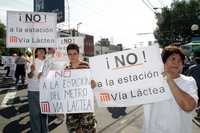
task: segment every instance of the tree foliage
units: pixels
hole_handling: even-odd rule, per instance
[[[0,56],[2,54],[5,49],[5,42],[6,32],[5,25],[4,24],[0,22]]]
[[[96,45],[102,46],[106,46],[106,47],[110,46],[110,42],[108,38],[103,38],[97,42]]]
[[[200,24],[200,0],[191,0],[187,1],[183,0],[184,1],[179,1],[177,0],[172,3],[170,8],[166,7],[162,8],[162,9],[161,13],[157,13],[156,15],[157,21],[157,26],[158,26],[154,32],[154,35],[161,47],[167,46],[168,45],[172,43],[177,43],[184,44],[190,42],[192,34],[191,27],[194,24]]]

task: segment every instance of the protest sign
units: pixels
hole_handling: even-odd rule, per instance
[[[94,112],[94,105],[93,92],[91,88],[90,69],[76,69],[72,70],[68,69],[70,70],[66,70],[50,71],[48,74],[45,78],[41,79],[40,86],[40,105],[42,113],[50,113],[48,114],[55,113],[79,113]]]
[[[84,52],[84,37],[61,37],[63,38],[58,38],[57,43],[58,50],[59,49],[63,51],[63,53],[66,53],[63,55],[67,55],[66,51],[67,53],[67,46],[71,43],[77,44],[79,46],[80,54],[83,54]]]
[[[7,28],[6,43],[6,47],[11,48],[17,48],[22,47],[20,48],[35,47],[56,47],[56,40],[57,34],[56,30],[57,18],[56,13],[33,12],[27,12],[11,11],[7,11]]]
[[[97,84],[95,91],[95,95],[99,106],[108,107],[127,106],[134,105],[143,104],[165,100],[170,98],[170,92],[168,86],[161,73],[163,72],[163,64],[161,58],[160,52],[158,46],[148,46],[150,47],[145,47],[119,52],[103,55],[93,57],[89,58],[90,65],[92,72],[92,77],[96,80]]]

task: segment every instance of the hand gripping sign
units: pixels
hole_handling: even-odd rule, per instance
[[[134,105],[143,104],[165,100],[170,98],[170,92],[168,86],[161,73],[163,72],[163,64],[162,62],[159,48],[156,46],[147,47],[139,48],[132,50],[128,50],[99,56],[91,57],[89,61],[92,72],[92,77],[96,80],[97,84],[97,88],[95,90],[95,96],[97,100],[98,106],[109,107],[114,107],[121,106],[121,107]]]

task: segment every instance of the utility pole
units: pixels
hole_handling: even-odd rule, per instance
[[[67,4],[67,7],[68,17],[67,16],[68,20],[67,18],[68,23],[68,27],[69,33],[70,31],[70,11],[69,0],[66,0]],[[71,34],[72,33],[70,33],[70,34]]]
[[[79,36],[79,27],[82,23],[83,22],[79,22],[77,25],[77,36]]]

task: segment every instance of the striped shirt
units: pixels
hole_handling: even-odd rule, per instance
[[[89,64],[87,62],[81,61],[78,66],[79,67],[73,68],[71,62],[70,65],[65,67],[68,69],[89,69]]]

